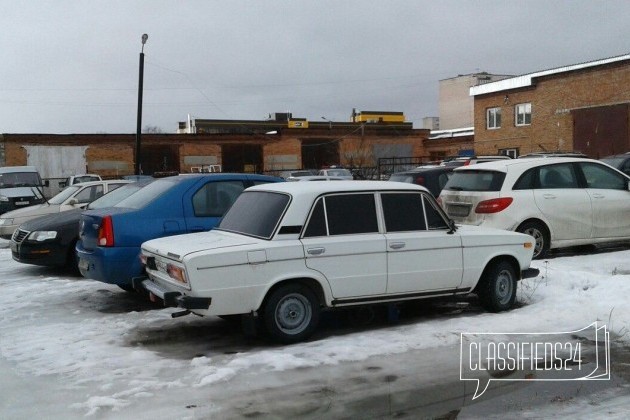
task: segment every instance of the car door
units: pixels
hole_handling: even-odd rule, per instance
[[[184,195],[185,207],[185,219],[187,232],[197,232],[210,230],[217,225],[225,213],[231,206],[245,188],[243,180],[211,180],[204,183],[200,186],[197,183],[191,194]]]
[[[545,165],[538,168],[534,192],[534,198],[536,205],[549,223],[554,236],[554,240],[586,239],[591,237],[593,214],[590,197],[586,190],[579,185],[576,169],[572,162]]]
[[[593,214],[593,221],[592,238],[600,238],[630,237],[630,220],[628,216],[630,207],[630,191],[628,191],[628,178],[604,165],[591,162],[580,162],[579,166],[584,176],[586,184],[586,191],[590,196]]]
[[[323,274],[329,282],[334,299],[377,295],[386,293],[387,274],[386,267],[385,236],[380,232],[376,209],[375,193],[355,193],[333,194],[318,198],[312,210],[301,240],[303,244],[306,266]]]
[[[451,232],[444,218],[436,207],[437,203],[426,194],[419,192],[388,192],[380,194],[386,231],[388,276],[387,293],[407,293],[422,292],[443,289],[455,289],[461,284],[463,271],[463,255],[460,235]]]

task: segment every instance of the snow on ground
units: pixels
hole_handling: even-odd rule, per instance
[[[172,309],[157,309],[118,288],[44,268],[25,265],[14,262],[8,249],[0,249],[0,367],[14,369],[16,383],[29,383],[29,378],[41,378],[42,384],[54,377],[61,383],[59,410],[65,417],[134,418],[144,404],[159,397],[165,419],[169,415],[167,395],[201,392],[211,386],[228,386],[242,374],[290,371],[320,366],[332,366],[390,355],[394,356],[416,351],[458,345],[461,332],[553,332],[579,330],[596,321],[608,324],[613,342],[630,346],[630,250],[556,258],[532,263],[542,271],[538,278],[525,280],[519,288],[519,299],[523,305],[511,311],[499,314],[486,313],[481,310],[440,314],[382,328],[363,328],[341,334],[327,333],[318,335],[310,342],[287,346],[275,346],[259,340],[246,339],[223,321],[216,318],[187,317],[171,319]],[[0,399],[0,418],[15,418],[28,412]],[[628,398],[612,403],[612,414],[630,411]]]

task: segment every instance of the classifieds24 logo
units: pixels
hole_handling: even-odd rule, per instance
[[[491,381],[531,381],[610,380],[610,350],[609,333],[606,326],[595,322],[582,329],[566,332],[536,333],[462,333],[460,345],[460,379],[466,381],[477,381],[477,386],[472,400],[484,395]]]

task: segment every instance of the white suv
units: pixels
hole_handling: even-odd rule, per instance
[[[142,257],[149,278],[134,278],[134,288],[148,291],[153,300],[161,299],[165,305],[183,308],[185,314],[228,316],[246,314],[253,318],[261,317],[266,331],[275,339],[286,343],[299,341],[309,336],[316,327],[321,309],[465,294],[476,291],[484,307],[491,311],[510,309],[515,300],[518,279],[537,275],[539,270],[529,268],[534,244],[530,236],[501,230],[464,227],[459,229],[445,216],[428,190],[413,184],[373,181],[337,181],[332,182],[282,183],[261,185],[247,189],[235,202],[218,227],[211,231],[152,240],[142,244]]]
[[[630,239],[630,219],[628,215],[630,204],[629,177],[615,169],[598,161],[580,158],[530,158],[479,164],[473,167],[457,168],[439,196],[439,201],[450,217],[459,223],[499,228],[530,234],[536,239],[534,258],[543,258],[550,248],[626,240]]]

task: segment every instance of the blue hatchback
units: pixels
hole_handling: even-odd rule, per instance
[[[223,215],[245,188],[266,183],[284,181],[280,178],[251,174],[188,174],[158,179],[113,207],[85,212],[81,215],[79,237],[76,247],[79,270],[84,277],[116,285],[126,290],[132,290],[131,279],[142,274],[142,267],[139,258],[141,244],[147,240],[166,236],[211,230],[218,223]]]

